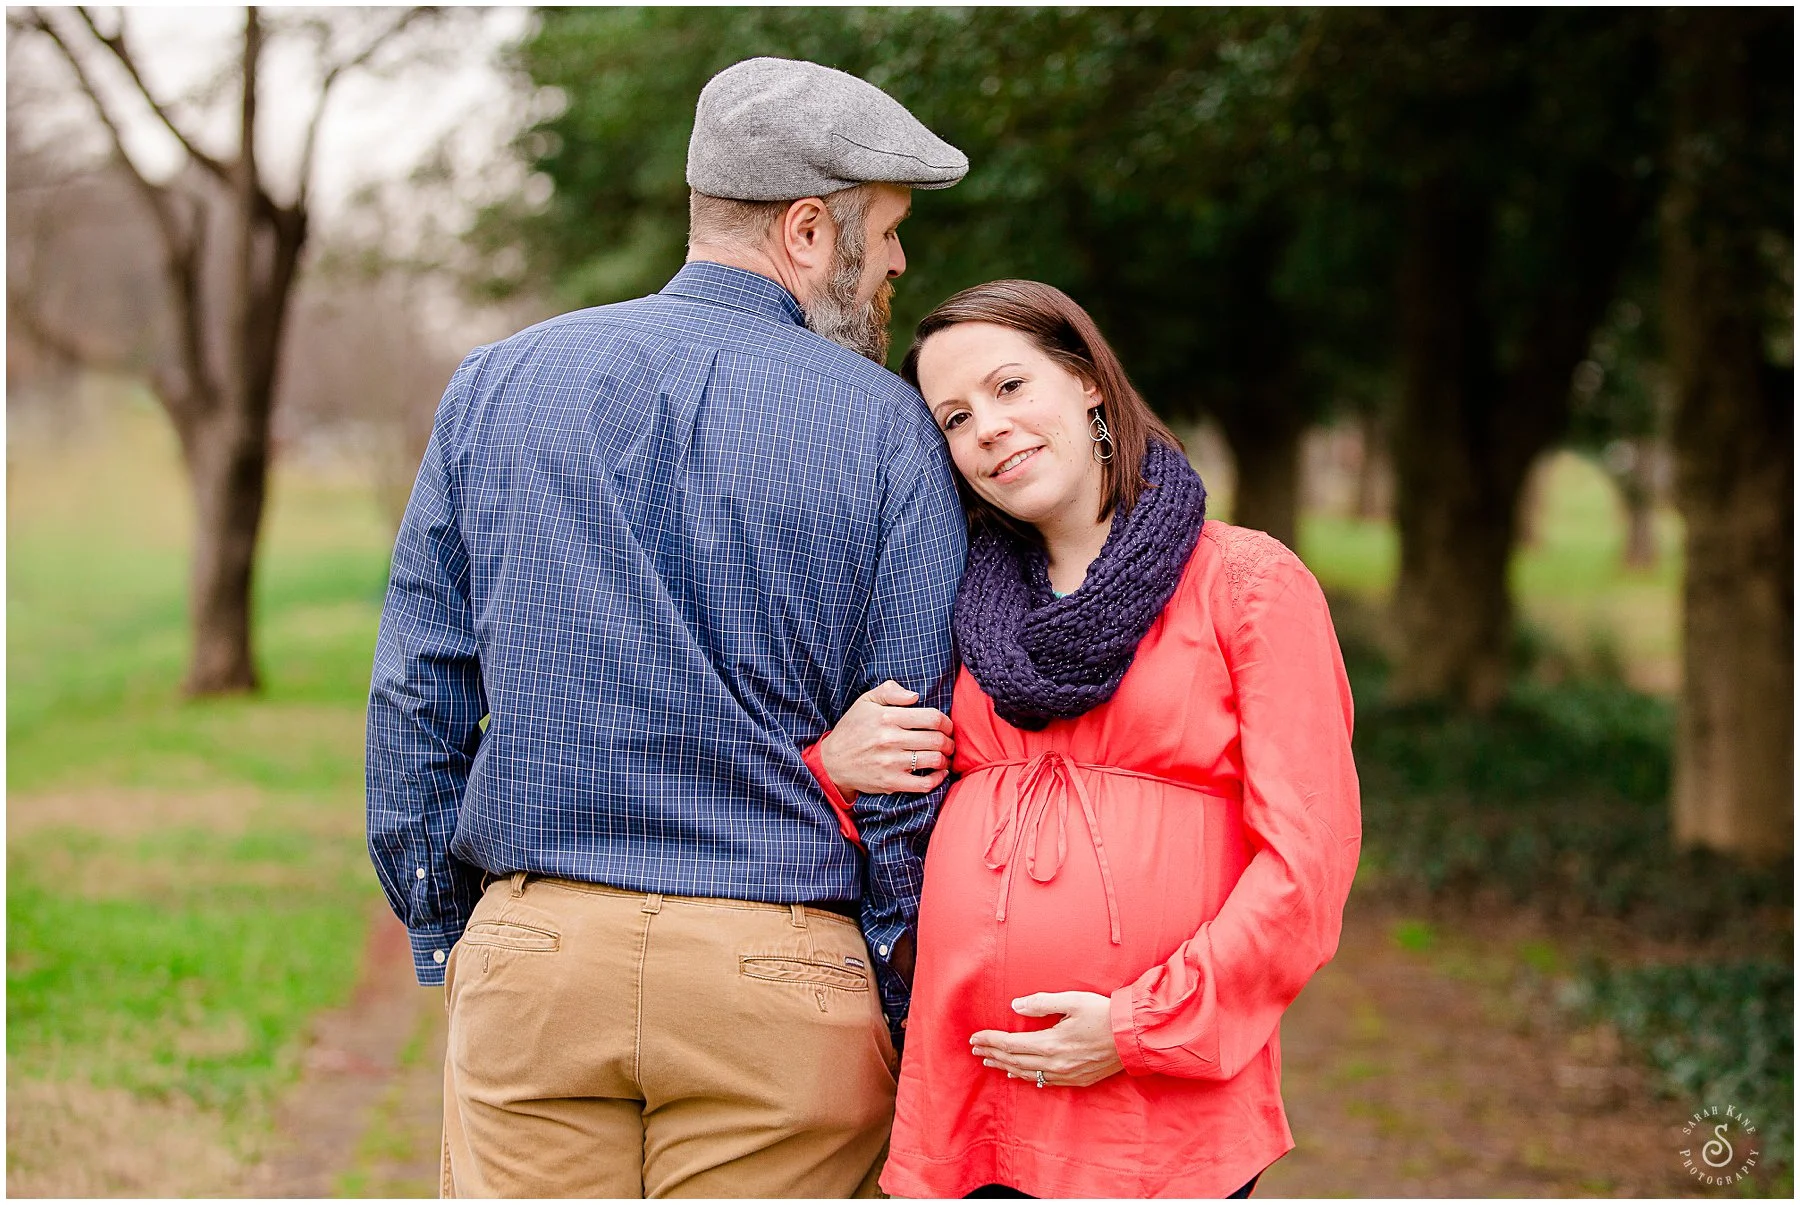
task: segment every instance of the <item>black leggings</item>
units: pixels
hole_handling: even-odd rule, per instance
[[[1009,1186],[998,1184],[989,1184],[977,1188],[966,1195],[965,1199],[972,1198],[1030,1198],[1030,1195]],[[1248,1198],[1260,1176],[1260,1172],[1237,1191],[1229,1195],[1228,1199]]]

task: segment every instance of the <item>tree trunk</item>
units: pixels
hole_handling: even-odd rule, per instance
[[[254,690],[259,685],[251,650],[251,596],[256,545],[264,506],[268,459],[266,407],[260,416],[219,409],[182,432],[182,445],[194,493],[195,513],[194,545],[190,579],[190,616],[194,648],[183,690],[191,697]]]
[[[195,498],[195,542],[189,589],[193,652],[184,691],[192,697],[255,690],[259,685],[251,642],[253,569],[267,486],[270,423],[282,338],[308,223],[303,205],[282,208],[270,202],[260,182],[255,134],[258,69],[263,46],[258,11],[247,8],[241,74],[240,154],[232,169],[232,290],[222,328],[227,386],[179,425]]]
[[[1416,187],[1409,201],[1407,244],[1400,268],[1400,332],[1403,379],[1393,445],[1401,560],[1393,611],[1403,650],[1390,691],[1396,699],[1447,698],[1481,710],[1492,706],[1506,691],[1510,608],[1505,582],[1522,470],[1509,480],[1496,479],[1492,442],[1481,438],[1495,403],[1491,343],[1478,298],[1490,237],[1486,208],[1447,181],[1427,181]]]
[[[1393,440],[1402,559],[1394,610],[1403,648],[1391,690],[1397,699],[1442,697],[1480,712],[1498,702],[1506,690],[1512,614],[1506,576],[1518,525],[1521,490],[1533,463],[1565,433],[1571,412],[1571,373],[1584,355],[1647,211],[1649,191],[1640,179],[1610,175],[1604,165],[1583,165],[1568,182],[1560,209],[1543,217],[1554,237],[1543,249],[1559,267],[1539,280],[1521,312],[1525,320],[1521,335],[1506,340],[1482,302],[1498,202],[1447,176],[1427,177],[1411,188],[1400,277],[1401,408]],[[1517,345],[1504,368],[1500,359],[1503,342]]]
[[[1634,492],[1626,501],[1626,536],[1622,556],[1624,568],[1634,572],[1648,572],[1654,570],[1660,558],[1654,520],[1654,508],[1648,497]]]
[[[1753,31],[1760,18],[1737,10],[1692,10],[1673,17],[1670,40],[1674,105],[1673,173],[1662,217],[1665,331],[1676,392],[1675,435],[1677,497],[1686,521],[1683,652],[1684,676],[1675,761],[1673,836],[1678,847],[1704,846],[1755,858],[1781,857],[1792,849],[1793,719],[1793,372],[1766,363],[1762,301],[1771,288],[1757,242],[1764,225],[1777,220],[1791,230],[1791,214],[1760,214],[1747,199],[1755,170],[1753,140],[1760,134],[1746,61],[1759,37],[1775,38],[1780,29]],[[1761,123],[1792,123],[1792,74],[1786,63],[1785,88]],[[1792,13],[1782,13],[1783,45],[1791,43]]]
[[[1520,548],[1539,549],[1544,539],[1548,504],[1548,483],[1549,460],[1539,460],[1524,477],[1517,506],[1516,529],[1516,543]]]
[[[273,201],[261,175],[257,142],[259,78],[265,39],[258,8],[246,8],[239,65],[238,153],[227,161],[204,153],[143,81],[121,22],[108,34],[84,11],[87,46],[97,55],[103,46],[136,87],[137,97],[181,144],[199,187],[219,189],[227,198],[228,260],[223,273],[213,273],[208,246],[211,201],[189,181],[155,182],[142,173],[127,146],[107,91],[99,88],[60,24],[39,13],[26,24],[42,32],[59,51],[99,114],[120,162],[148,205],[160,232],[175,332],[168,361],[153,368],[155,389],[178,434],[194,492],[195,541],[189,593],[193,648],[184,690],[194,696],[255,689],[257,678],[251,651],[251,594],[254,557],[265,499],[271,409],[291,296],[308,233],[308,200],[316,138],[332,86],[348,71],[363,68],[382,45],[405,29],[424,9],[412,9],[353,52],[319,61],[321,80],[302,139],[296,197],[286,206]]]
[[[1219,408],[1218,419],[1232,450],[1235,467],[1235,492],[1232,509],[1233,524],[1264,531],[1292,549],[1297,546],[1302,440],[1305,430],[1298,407],[1289,400],[1286,405],[1274,404]]]
[[[1354,513],[1357,518],[1367,520],[1382,520],[1390,517],[1392,508],[1392,468],[1388,452],[1388,445],[1381,416],[1375,408],[1371,407],[1363,412],[1358,420],[1361,449],[1355,485]]]
[[[1395,699],[1443,698],[1483,712],[1503,698],[1508,682],[1512,611],[1507,575],[1516,527],[1516,501],[1522,475],[1495,482],[1500,466],[1476,460],[1446,423],[1415,430],[1397,459],[1402,483],[1398,513],[1401,541],[1401,564],[1394,602],[1394,617],[1401,634],[1403,654],[1390,690]],[[1487,487],[1437,491],[1435,502],[1416,486],[1422,478],[1445,475],[1445,470],[1466,474],[1465,481],[1488,478]]]
[[[1654,440],[1636,437],[1630,441],[1631,459],[1629,466],[1615,476],[1626,521],[1626,530],[1621,562],[1628,571],[1642,572],[1653,570],[1661,557],[1655,525],[1656,495],[1655,483],[1656,447]]]

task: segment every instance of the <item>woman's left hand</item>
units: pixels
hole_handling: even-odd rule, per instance
[[[1064,1019],[1050,1029],[1028,1032],[980,1031],[970,1036],[972,1054],[986,1065],[1004,1071],[1009,1075],[1035,1082],[1041,1070],[1046,1086],[1087,1087],[1124,1069],[1111,1031],[1111,998],[1093,992],[1077,992],[1037,993],[1012,1001],[1013,1010],[1020,1015],[1034,1017],[1061,1015]]]

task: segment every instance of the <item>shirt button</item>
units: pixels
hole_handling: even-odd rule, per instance
[[[434,950],[432,955],[433,961],[438,964],[443,964],[446,960],[446,954],[444,950]]]
[[[885,958],[889,953],[889,945],[883,944],[878,947],[879,954]]]
[[[416,878],[422,880],[426,878],[427,874],[425,868],[421,867],[417,867],[415,872]]]

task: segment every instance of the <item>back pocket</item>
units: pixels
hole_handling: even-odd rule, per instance
[[[461,938],[463,944],[473,946],[489,946],[523,951],[556,952],[560,945],[559,935],[553,931],[504,920],[471,922]]]
[[[775,956],[740,956],[740,971],[744,976],[771,981],[804,983],[852,991],[868,991],[870,986],[867,974],[829,961]]]

